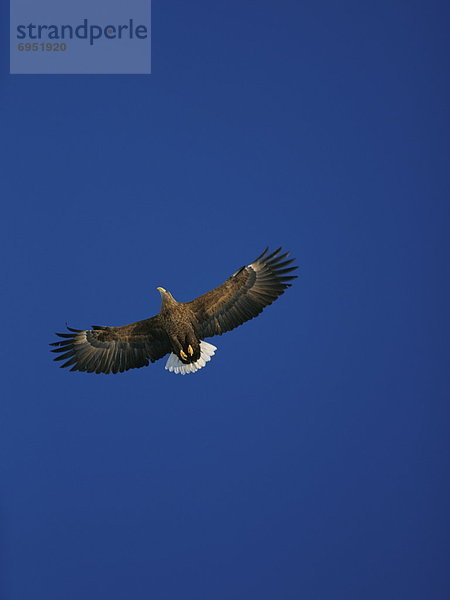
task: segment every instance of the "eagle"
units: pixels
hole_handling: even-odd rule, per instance
[[[94,373],[116,374],[131,369],[147,366],[169,354],[165,367],[170,372],[183,375],[196,372],[210,361],[217,348],[204,340],[231,330],[260,314],[265,307],[273,303],[297,276],[289,274],[298,267],[292,265],[293,260],[281,247],[270,253],[268,248],[250,264],[239,269],[220,286],[187,303],[176,301],[170,292],[162,287],[157,288],[161,295],[161,311],[153,317],[119,327],[107,326],[94,326],[89,330],[74,329],[67,326],[67,332],[55,334],[61,339],[49,345],[56,347],[51,351],[58,354],[54,360],[65,361],[60,367],[70,367],[71,371]]]

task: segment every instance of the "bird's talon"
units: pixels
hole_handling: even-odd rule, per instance
[[[188,358],[186,353],[182,350],[180,350],[180,357],[185,360],[187,360],[187,358]]]
[[[188,347],[188,353],[191,357],[192,356],[194,352],[192,347],[190,344]]]

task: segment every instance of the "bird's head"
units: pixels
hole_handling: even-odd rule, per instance
[[[176,302],[171,293],[162,287],[157,287],[156,289],[160,292],[162,303],[162,307],[172,304]]]

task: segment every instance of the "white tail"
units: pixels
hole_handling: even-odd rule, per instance
[[[187,364],[183,363],[175,354],[171,353],[164,368],[170,372],[183,375],[185,374],[194,373],[205,366],[207,362],[209,362],[217,349],[215,346],[204,341],[200,341],[200,346],[201,356],[196,362]]]

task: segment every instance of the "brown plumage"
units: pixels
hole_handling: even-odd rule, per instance
[[[54,359],[66,361],[60,366],[69,368],[73,371],[83,371],[99,373],[116,373],[148,365],[172,352],[165,368],[178,373],[194,372],[206,364],[214,352],[215,347],[202,341],[206,338],[222,334],[257,316],[262,310],[282,294],[296,276],[289,274],[298,267],[290,266],[294,259],[287,259],[288,253],[282,253],[280,248],[269,254],[267,249],[251,264],[238,270],[223,284],[190,302],[178,303],[170,293],[162,288],[158,288],[162,298],[161,312],[154,317],[119,327],[93,326],[92,330],[78,330],[67,327],[69,333],[57,333],[61,339],[51,344],[56,347],[52,351],[60,354]]]

